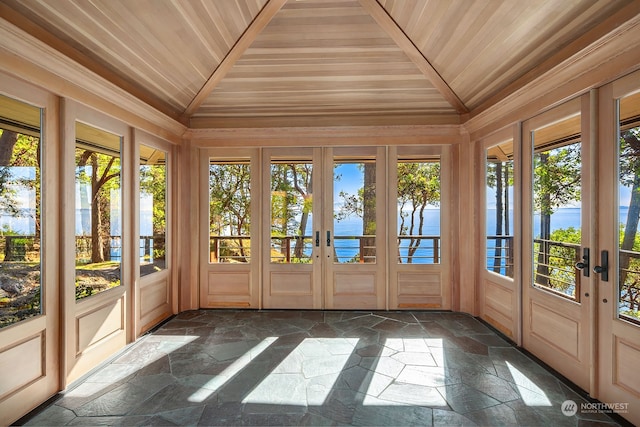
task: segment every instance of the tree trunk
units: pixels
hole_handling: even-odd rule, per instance
[[[364,163],[364,178],[363,201],[363,235],[373,237],[362,237],[362,245],[363,251],[360,255],[364,262],[375,262],[376,250],[375,243],[376,245],[376,191],[376,164],[372,162]]]
[[[549,286],[549,256],[550,246],[548,242],[550,240],[551,214],[551,195],[547,193],[542,195],[541,205],[540,226],[540,240],[537,271],[536,283],[543,286]],[[543,168],[548,164],[548,154],[544,153],[540,155],[540,163]]]
[[[89,160],[90,160],[92,170],[91,173],[92,194],[91,201],[91,262],[96,263],[105,262],[104,251],[104,240],[102,234],[102,207],[100,201],[100,190],[102,185],[100,184],[98,176],[98,161],[96,153],[92,153]]]
[[[502,170],[502,162],[497,162],[495,165],[496,189],[496,236],[502,235],[503,225],[502,219],[504,214],[503,211],[504,210],[502,198],[503,187]],[[501,266],[502,244],[502,239],[496,237],[495,241],[493,271],[499,274]]]
[[[6,130],[3,130],[0,136],[0,166],[9,166],[10,162],[16,142],[17,142],[18,134],[14,132]]]
[[[631,194],[631,198],[628,210],[627,217],[621,248],[622,250],[629,251],[633,249],[640,216],[640,177],[636,174],[634,177]],[[626,280],[627,272],[630,262],[629,254],[624,253],[620,253],[620,285],[623,286]]]

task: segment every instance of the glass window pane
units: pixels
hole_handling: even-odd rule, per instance
[[[140,168],[139,172],[140,182],[140,253],[140,276],[144,276],[166,268],[166,230],[167,208],[166,200],[167,194],[167,177],[166,152],[141,144],[140,151]]]
[[[441,198],[440,177],[440,164],[439,160],[423,161],[399,161],[397,165],[398,185],[398,198],[397,202],[398,218],[398,264],[439,264],[441,259],[440,230],[440,202]]]
[[[90,296],[121,285],[122,229],[121,167],[121,137],[82,123],[76,123],[75,171],[76,237],[76,300]]]
[[[313,162],[271,162],[271,181],[270,185],[271,193],[270,201],[271,211],[271,239],[270,246],[271,254],[270,258],[272,263],[312,263],[313,242],[312,238],[313,222],[312,208],[313,198]]]
[[[578,300],[581,272],[575,268],[575,264],[581,260],[581,153],[580,116],[576,115],[534,132],[532,138],[534,144],[533,167],[533,202],[534,206],[533,243],[534,284],[562,296]]]
[[[40,132],[41,112],[39,108],[0,95],[0,269],[0,328],[7,326],[42,313],[41,292],[41,167],[41,136]]]
[[[334,235],[333,242],[334,254],[333,258],[335,263],[376,263],[376,179],[375,160],[356,162],[335,160],[334,165]]]
[[[251,263],[250,237],[251,233],[251,196],[250,192],[251,176],[250,161],[246,160],[229,162],[217,162],[211,159],[209,168],[210,236],[210,254],[209,259],[211,263]]]
[[[619,315],[624,319],[640,323],[640,235],[638,231],[638,225],[640,214],[640,93],[620,99],[619,105],[619,187],[619,228],[620,232],[619,259]]]
[[[486,251],[486,269],[495,273],[509,277],[513,277],[514,268],[513,203],[514,168],[513,155],[513,140],[509,140],[486,149],[486,166],[485,173],[486,195],[486,234],[487,238]]]

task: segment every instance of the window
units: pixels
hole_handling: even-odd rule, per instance
[[[0,95],[0,328],[7,326],[42,313],[41,268],[41,203],[42,197],[41,172],[41,109],[4,96]]]
[[[270,204],[271,229],[270,258],[272,263],[312,263],[312,239],[313,219],[312,211],[313,203],[313,165],[311,161],[271,161]]]
[[[485,184],[486,188],[486,269],[500,275],[513,278],[514,268],[513,206],[514,165],[513,158],[514,148],[512,139],[488,148],[486,154]]]
[[[440,212],[441,190],[441,167],[439,159],[421,161],[399,161],[397,165],[398,187],[397,197],[398,221],[398,255],[397,259],[399,264],[439,264],[441,259],[440,228],[441,221]]]
[[[640,214],[640,94],[636,94],[621,99],[618,104],[619,172],[619,228],[620,232],[619,247],[619,281],[618,285],[619,303],[618,313],[622,318],[638,323],[640,322],[640,235],[638,231],[638,226]]]
[[[167,153],[148,146],[140,145],[140,168],[139,172],[140,186],[140,277],[166,269],[166,237],[167,205],[167,167],[166,163]]]
[[[76,122],[75,173],[75,189],[76,219],[75,223],[76,263],[76,299],[81,299],[121,285],[122,237],[121,163],[121,137],[85,124]]]
[[[249,263],[251,259],[250,237],[251,233],[251,196],[250,192],[251,172],[249,160],[218,162],[211,159],[209,167],[209,195],[210,263]]]
[[[333,260],[337,263],[376,263],[376,164],[374,160],[358,161],[341,160],[335,159],[334,164],[334,174],[333,178],[334,186],[334,249]]]
[[[549,126],[532,131],[533,149],[533,204],[534,208],[533,243],[534,285],[571,299],[579,300],[581,272],[574,267],[577,262],[581,260],[581,223],[582,213],[581,190],[581,142],[580,115],[574,115]]]

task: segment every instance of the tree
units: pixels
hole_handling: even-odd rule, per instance
[[[510,210],[509,193],[510,189],[513,185],[513,161],[505,161],[495,160],[487,165],[487,186],[495,189],[496,217],[495,232],[496,236],[510,235],[510,227],[509,214]],[[502,267],[503,250],[503,239],[497,237],[495,243],[493,261],[493,272],[500,273]],[[505,272],[507,276],[512,276],[512,268],[508,263]],[[509,246],[509,241],[507,237],[504,241]]]
[[[619,270],[620,296],[621,303],[626,306],[625,314],[638,316],[638,310],[640,310],[640,283],[636,274],[629,274],[629,271],[640,271],[640,263],[635,259],[631,259],[630,252],[640,250],[637,240],[637,233],[640,214],[640,126],[620,132],[620,184],[631,188],[631,196],[628,209],[626,222],[620,244]]]
[[[250,164],[218,164],[210,165],[209,172],[210,206],[210,231],[212,235],[225,236],[243,236],[249,234],[251,208],[250,185]],[[248,255],[248,250],[245,246],[244,239],[238,237],[237,242],[238,253],[244,261]],[[221,256],[238,255],[230,253],[221,253]]]
[[[413,263],[413,257],[423,241],[419,236],[423,235],[423,230],[425,223],[425,210],[428,205],[439,206],[440,200],[440,162],[404,162],[398,164],[398,201],[400,205],[400,230],[399,235],[410,235],[407,258],[407,263]],[[415,217],[418,212],[418,218]]]
[[[110,207],[110,190],[114,188],[120,188],[120,159],[116,157],[90,150],[76,149],[77,178],[79,182],[90,185],[91,195],[91,263],[99,263],[110,259],[110,242],[111,234],[109,205]]]
[[[164,238],[166,231],[166,190],[167,186],[166,175],[166,164],[154,164],[152,165],[140,165],[140,189],[142,193],[151,195],[152,199],[152,231],[154,247],[153,256],[154,259],[165,259],[165,245]]]
[[[539,152],[534,155],[534,177],[533,181],[534,199],[534,209],[540,213],[540,230],[538,255],[535,282],[544,286],[549,286],[549,264],[551,229],[551,216],[556,209],[580,200],[581,196],[581,143],[572,144]]]

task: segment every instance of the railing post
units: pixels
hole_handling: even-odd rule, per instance
[[[513,277],[514,257],[513,236],[510,237],[506,239],[506,240],[507,264],[506,273],[508,277]]]
[[[286,236],[285,240],[286,254],[286,263],[290,263],[291,259],[291,255],[290,251],[291,247],[291,241],[289,236]]]
[[[215,237],[211,237],[210,235],[210,262],[218,262],[219,258],[218,249],[219,251],[218,244],[218,239]]]
[[[364,263],[364,239],[360,236],[358,237],[359,243],[359,263]]]
[[[438,264],[439,262],[439,239],[438,237],[434,237],[433,239],[434,253],[434,264]]]

